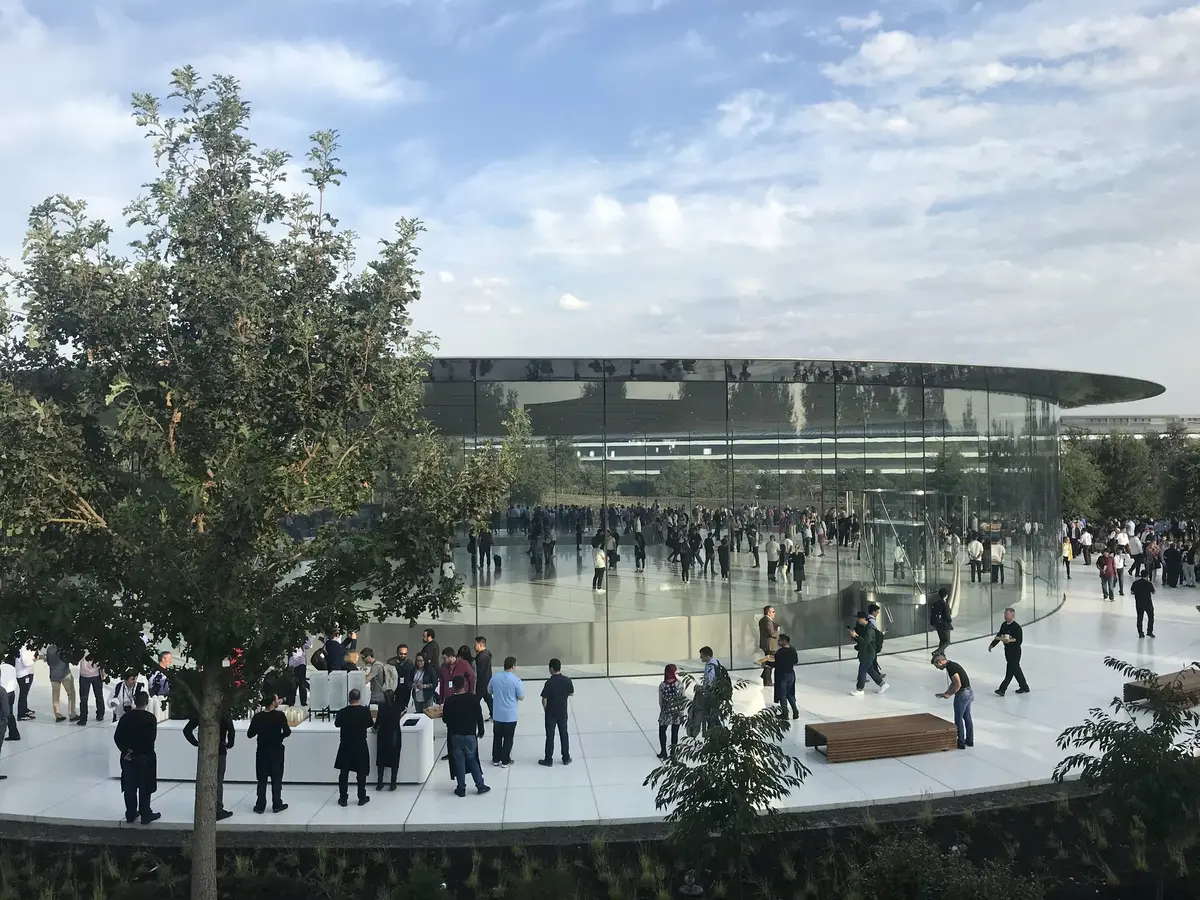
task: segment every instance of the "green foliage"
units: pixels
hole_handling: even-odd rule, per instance
[[[424,858],[417,858],[414,864],[409,867],[404,880],[401,884],[394,886],[391,892],[390,900],[428,900],[445,895],[445,881],[441,871],[428,863]]]
[[[1160,511],[1161,505],[1159,470],[1146,443],[1129,435],[1118,433],[1104,436],[1088,442],[1086,446],[1092,459],[1104,480],[1104,489],[1099,498],[1099,514],[1105,517],[1132,515],[1154,515]]]
[[[152,145],[158,174],[125,212],[133,237],[127,249],[113,247],[110,227],[89,217],[84,203],[56,195],[31,212],[21,262],[0,271],[5,296],[25,306],[24,333],[0,321],[0,519],[5,531],[0,629],[37,646],[52,642],[71,655],[85,647],[108,669],[144,668],[151,660],[140,636],[172,643],[180,660],[205,669],[196,833],[211,861],[214,844],[201,794],[215,789],[215,728],[206,727],[230,701],[225,661],[241,650],[240,677],[251,685],[311,633],[374,616],[411,619],[455,609],[460,585],[438,579],[442,545],[459,521],[479,521],[504,498],[515,462],[513,444],[459,458],[421,417],[429,339],[410,328],[409,307],[420,298],[416,220],[402,219],[365,267],[356,258],[357,235],[338,226],[331,192],[342,180],[336,132],[317,132],[306,158],[309,194],[287,191],[288,153],[258,149],[249,136],[249,108],[231,77],[204,83],[191,68],[174,71],[168,100],[137,94],[133,113]],[[278,528],[282,518],[329,508],[336,519],[311,541],[293,544]],[[347,532],[337,526],[369,502],[382,502],[387,514],[370,531]],[[528,438],[528,421],[516,413],[508,421],[516,446]],[[198,852],[195,870],[216,883]]]
[[[708,848],[724,859],[732,853],[740,874],[744,866],[744,843],[746,836],[765,830],[777,811],[775,804],[801,785],[810,772],[798,759],[785,752],[781,745],[791,722],[772,707],[749,716],[734,712],[733,691],[752,687],[749,682],[739,681],[735,687],[724,667],[719,667],[714,686],[708,687],[685,676],[685,687],[693,687],[688,713],[689,733],[702,721],[711,723],[706,732],[682,739],[674,756],[651,772],[644,783],[656,789],[656,808],[667,809],[672,840],[683,846]]]
[[[1088,751],[1069,755],[1055,768],[1054,779],[1060,782],[1075,772],[1085,784],[1105,790],[1110,803],[1122,818],[1140,821],[1153,841],[1160,843],[1188,832],[1195,835],[1200,827],[1200,763],[1195,754],[1200,748],[1200,716],[1177,683],[1158,684],[1155,673],[1108,656],[1104,665],[1120,673],[1124,680],[1145,683],[1149,698],[1131,703],[1118,697],[1109,704],[1113,714],[1098,708],[1091,710],[1085,723],[1065,729],[1058,739],[1058,748]]]
[[[1106,480],[1087,448],[1087,441],[1077,438],[1063,442],[1060,458],[1063,514],[1069,518],[1082,517],[1093,520],[1100,516],[1101,499],[1106,492]]]
[[[851,884],[854,895],[863,900],[1030,900],[1039,900],[1045,895],[1041,885],[1034,879],[1017,875],[1009,866],[991,862],[978,867],[962,856],[958,847],[945,851],[922,836],[893,836],[876,845],[865,864],[853,870]]]

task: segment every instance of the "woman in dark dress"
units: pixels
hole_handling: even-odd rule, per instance
[[[339,806],[348,806],[348,785],[350,772],[356,773],[359,806],[365,805],[370,799],[366,792],[366,782],[370,769],[370,752],[366,734],[373,726],[373,720],[369,709],[361,704],[361,693],[356,689],[349,692],[349,705],[338,711],[335,718],[335,724],[340,730],[340,741],[334,767],[339,770]]]
[[[396,791],[398,768],[402,745],[401,722],[405,712],[395,701],[395,691],[384,691],[384,702],[379,706],[373,728],[377,733],[376,765],[377,771],[376,791],[381,791],[383,787],[385,767],[391,769],[390,791]]]

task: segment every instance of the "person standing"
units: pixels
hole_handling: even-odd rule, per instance
[[[16,652],[14,665],[18,684],[18,695],[16,716],[19,721],[29,721],[35,719],[35,711],[29,708],[28,699],[34,676],[33,668],[38,656],[27,646],[21,648]]]
[[[545,713],[545,726],[546,738],[544,758],[538,761],[540,765],[548,767],[553,765],[555,731],[557,730],[560,745],[562,764],[569,765],[572,761],[569,748],[568,723],[568,699],[574,692],[572,681],[561,672],[561,661],[557,658],[552,658],[549,662],[550,677],[544,685],[541,694],[542,703]]]
[[[348,693],[348,705],[337,712],[334,723],[340,732],[340,739],[334,767],[339,771],[339,795],[338,804],[343,807],[348,806],[348,784],[351,771],[356,775],[357,785],[358,805],[363,806],[371,800],[366,790],[366,781],[370,771],[370,755],[367,733],[374,725],[370,710],[361,704],[362,694],[357,688]]]
[[[1002,541],[998,540],[991,544],[990,552],[991,568],[991,579],[992,583],[997,583],[1003,588],[1005,582],[1004,565],[1004,561],[1006,550]]]
[[[973,746],[973,722],[971,709],[973,701],[973,694],[969,677],[961,665],[948,660],[945,656],[939,654],[932,659],[934,666],[946,673],[949,683],[947,690],[936,695],[946,699],[953,699],[954,716],[958,737],[958,749],[962,750]]]
[[[439,671],[439,694],[443,702],[452,694],[452,681],[455,676],[462,676],[465,680],[466,688],[468,693],[475,694],[475,675],[469,661],[458,656],[456,651],[451,647],[447,647],[442,651],[443,663]]]
[[[723,536],[717,548],[717,557],[722,580],[729,580],[731,564],[730,545],[728,536]]]
[[[1003,643],[1005,648],[1006,668],[1005,677],[995,693],[1000,696],[1004,696],[1013,679],[1017,679],[1018,687],[1017,693],[1022,694],[1030,692],[1021,664],[1023,635],[1022,627],[1015,621],[1015,610],[1011,607],[1004,610],[1004,620],[988,649],[993,650],[997,644]]]
[[[953,629],[952,617],[948,602],[949,592],[946,588],[939,588],[938,597],[930,606],[929,612],[930,622],[938,635],[939,643],[934,655],[943,654],[951,642],[951,633]]]
[[[402,734],[401,723],[408,704],[401,705],[394,690],[386,690],[383,696],[383,701],[377,711],[372,728],[377,734],[376,759],[377,780],[375,789],[382,792],[385,769],[391,768],[390,790],[394,792],[397,788],[398,769],[402,748]]]
[[[45,657],[48,666],[52,692],[52,709],[56,723],[65,721],[76,722],[79,718],[76,712],[76,695],[74,679],[71,672],[70,665],[62,656],[56,645],[51,644],[46,648]],[[64,688],[67,696],[68,706],[68,716],[61,714],[61,694]]]
[[[478,755],[478,741],[484,734],[482,707],[478,696],[466,690],[466,679],[461,675],[455,675],[451,683],[451,694],[445,700],[443,708],[443,721],[447,728],[450,753],[454,775],[457,782],[455,793],[457,797],[466,797],[466,777],[468,773],[472,776],[478,794],[488,793],[491,789],[484,781]]]
[[[478,549],[479,555],[478,568],[481,570],[490,570],[492,567],[492,556],[493,538],[492,533],[489,528],[484,528],[481,532],[478,539]]]
[[[505,768],[512,765],[512,750],[518,716],[518,703],[524,699],[523,683],[514,671],[517,663],[515,656],[505,657],[503,665],[503,672],[491,678],[488,687],[493,720],[493,739],[492,758],[493,766]]]
[[[971,577],[971,583],[983,583],[983,556],[984,548],[982,543],[976,534],[972,534],[970,539],[967,544],[966,549],[968,558]]]
[[[487,704],[489,721],[493,720],[493,699],[488,689],[489,684],[493,676],[493,667],[492,654],[487,648],[486,638],[478,635],[475,639],[475,659],[474,663],[475,679],[475,692]]]
[[[806,556],[800,546],[796,546],[790,556],[790,560],[791,572],[795,587],[794,592],[798,594],[802,593],[806,577]]]
[[[779,646],[775,654],[775,703],[780,706],[782,716],[786,718],[788,705],[790,705],[793,721],[799,717],[795,694],[796,680],[795,668],[798,664],[798,654],[791,645],[789,635],[781,634],[778,639]]]
[[[767,579],[770,584],[776,582],[776,572],[778,567],[780,554],[780,546],[772,532],[768,538],[766,545],[767,571]]]
[[[307,670],[307,655],[312,646],[312,638],[308,637],[302,645],[293,650],[289,657],[287,664],[292,675],[292,685],[288,698],[288,705],[295,705],[298,698],[300,706],[307,706],[308,687]]]
[[[1156,590],[1150,578],[1151,572],[1144,564],[1140,573],[1130,586],[1130,591],[1134,598],[1138,633],[1139,638],[1149,637],[1154,639],[1154,607],[1153,596]],[[1143,627],[1144,618],[1146,626],[1145,631]]]
[[[272,812],[277,813],[287,810],[288,804],[282,802],[281,792],[285,757],[283,741],[291,734],[286,715],[279,707],[280,697],[273,695],[263,695],[263,708],[253,716],[247,731],[248,740],[257,737],[256,760],[257,800],[253,811],[262,815],[266,808],[266,787],[269,779],[271,783],[272,799]]]
[[[427,664],[424,655],[418,654],[415,658],[415,667],[413,673],[413,682],[412,697],[415,711],[423,711],[433,704],[436,696],[437,686],[437,673],[435,669]]]
[[[874,630],[868,620],[867,613],[861,610],[856,613],[856,625],[848,630],[855,643],[859,665],[855,689],[850,693],[855,696],[863,696],[866,680],[869,676],[877,685],[880,694],[885,693],[890,687],[883,679],[876,664],[878,655]]]
[[[409,649],[407,644],[399,644],[396,649],[396,655],[387,661],[396,671],[396,679],[395,702],[403,712],[407,710],[412,697],[414,688],[415,664],[409,657]]]
[[[0,693],[5,694],[5,707],[6,711],[3,719],[0,719],[0,730],[6,730],[8,741],[17,741],[21,740],[15,716],[15,704],[17,685],[15,668],[10,661],[11,657],[0,661]]]
[[[599,592],[603,592],[605,570],[607,565],[607,554],[602,545],[595,548],[593,552],[594,573],[593,577],[592,586],[593,590]]]
[[[1061,554],[1066,573],[1067,580],[1071,580],[1071,563],[1074,558],[1074,554],[1072,541],[1068,537],[1064,537],[1061,548]]]
[[[330,672],[345,670],[345,660],[346,648],[338,638],[338,632],[333,634],[326,636],[323,642],[323,649],[325,653],[326,665],[326,670]]]
[[[659,706],[658,731],[660,746],[659,759],[665,761],[675,754],[678,743],[679,730],[686,717],[686,707],[677,673],[677,665],[669,664],[665,666],[663,682],[659,686],[658,694]],[[670,755],[668,755],[666,739],[669,726],[671,733]]]
[[[217,784],[216,807],[216,818],[218,822],[232,816],[233,812],[224,808],[223,799],[224,782],[227,765],[227,753],[235,744],[235,728],[231,717],[227,714],[222,716],[219,725]],[[196,716],[192,716],[184,727],[183,734],[186,741],[194,747],[199,747],[199,742],[196,736],[196,731],[199,725],[199,720]]]
[[[161,814],[151,810],[151,797],[157,789],[155,746],[158,720],[147,709],[149,694],[139,689],[133,699],[133,709],[121,716],[114,732],[114,742],[120,752],[121,785],[124,796],[126,822],[131,823],[140,816],[142,824],[147,825],[160,818]]]
[[[776,612],[774,606],[765,606],[763,610],[763,615],[759,621],[759,648],[765,658],[775,653],[780,627],[775,620]],[[773,683],[773,669],[771,665],[764,663],[762,671],[762,679],[764,687],[771,687]]]
[[[1096,559],[1096,566],[1098,570],[1102,589],[1102,598],[1107,601],[1115,601],[1116,567],[1114,556],[1107,548],[1102,547]]]
[[[394,668],[386,666],[376,658],[373,648],[367,647],[362,652],[362,659],[365,670],[364,676],[370,704],[378,706],[383,702],[384,689],[394,689],[388,682],[396,677]]]
[[[423,644],[419,654],[425,658],[426,666],[431,669],[436,673],[441,662],[441,654],[439,645],[436,640],[436,636],[433,629],[426,629],[422,634]]]
[[[89,691],[94,695],[95,715],[96,721],[103,721],[103,683],[106,677],[104,671],[90,659],[89,653],[85,652],[79,660],[79,718],[76,724],[80,726],[86,726],[88,719]]]
[[[1,755],[7,729],[6,724],[11,711],[9,696],[6,690],[0,689],[0,755]],[[7,779],[8,775],[0,774],[0,781]]]

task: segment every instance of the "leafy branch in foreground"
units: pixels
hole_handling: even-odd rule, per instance
[[[1196,699],[1179,678],[1167,680],[1148,669],[1107,656],[1105,665],[1121,674],[1126,681],[1138,683],[1145,697],[1136,701],[1115,697],[1108,710],[1092,708],[1085,723],[1065,729],[1056,741],[1060,750],[1083,750],[1065,757],[1056,767],[1053,778],[1060,783],[1076,772],[1083,783],[1102,790],[1117,814],[1130,822],[1136,839],[1145,842],[1147,857],[1158,878],[1158,894],[1161,898],[1172,849],[1196,847],[1200,837],[1200,714],[1192,707]],[[1194,662],[1188,671],[1200,673],[1200,664]]]
[[[683,845],[708,849],[724,859],[733,851],[739,892],[744,881],[746,836],[767,830],[779,802],[800,786],[811,771],[783,749],[782,743],[792,724],[772,706],[748,716],[734,711],[733,692],[753,687],[748,681],[733,681],[723,666],[719,666],[712,686],[684,675],[684,686],[692,692],[688,710],[689,736],[681,741],[674,755],[648,775],[645,784],[656,789],[656,808],[670,810],[667,817],[673,840]]]

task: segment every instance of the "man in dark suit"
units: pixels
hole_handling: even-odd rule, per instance
[[[777,643],[780,627],[775,620],[776,610],[771,605],[763,608],[763,615],[759,621],[759,648],[764,656],[769,656],[774,653]],[[773,670],[771,666],[764,665],[762,672],[763,685],[769,687],[773,685]]]
[[[156,717],[147,710],[150,695],[139,689],[134,696],[134,708],[122,715],[114,731],[114,742],[121,753],[121,785],[124,796],[126,822],[131,823],[140,816],[142,824],[148,825],[162,816],[151,810],[151,795],[157,790],[155,747],[157,726]]]

